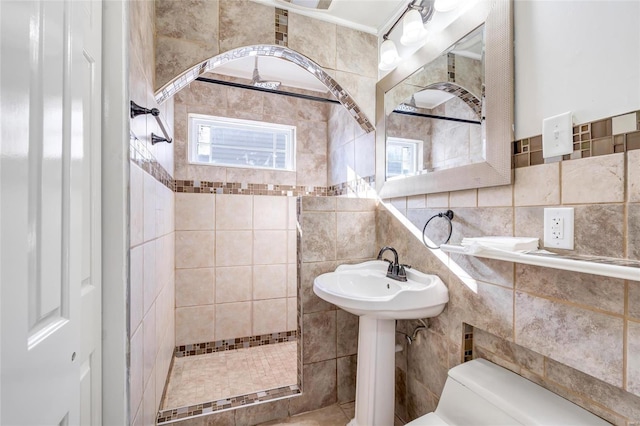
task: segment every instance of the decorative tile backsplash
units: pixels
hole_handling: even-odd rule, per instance
[[[275,36],[276,44],[282,46],[288,46],[288,11],[284,9],[279,8],[275,8]]]
[[[177,346],[174,353],[175,357],[182,357],[206,354],[218,352],[266,345],[271,344],[296,341],[298,333],[295,329],[291,331],[244,337],[208,342]]]
[[[596,121],[577,125],[573,127],[573,153],[562,156],[562,160],[570,160],[624,152],[640,148],[640,111],[629,113],[636,115],[636,125],[635,130],[618,132],[613,127],[613,119],[622,116],[611,117]],[[513,142],[513,168],[526,167],[545,163],[542,151],[542,136],[538,135]]]
[[[138,139],[135,135],[131,134],[129,146],[130,152],[130,160],[141,168],[172,191],[175,191],[175,183],[171,175],[156,159],[148,148],[146,143]]]

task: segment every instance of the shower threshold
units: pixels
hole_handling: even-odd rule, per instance
[[[301,393],[297,383],[297,341],[245,348],[194,356],[174,358],[164,398],[157,420],[157,424],[171,423],[177,420],[235,408],[250,404],[292,396]]]

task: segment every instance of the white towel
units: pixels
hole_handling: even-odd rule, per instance
[[[495,236],[489,236],[487,237],[483,237],[463,238],[461,245],[464,247],[480,246],[481,247],[492,248],[507,251],[530,251],[538,249],[539,238],[521,237]]]

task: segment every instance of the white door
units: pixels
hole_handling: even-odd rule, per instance
[[[87,1],[2,1],[0,5],[0,100],[1,133],[0,159],[0,425],[87,425],[100,423],[100,301],[100,112],[100,3]]]

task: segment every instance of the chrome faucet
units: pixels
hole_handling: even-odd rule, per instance
[[[399,264],[397,251],[393,247],[385,246],[378,252],[377,260],[383,260],[389,263],[386,276],[392,279],[405,282],[407,279],[405,268],[412,268],[408,265]],[[395,257],[393,262],[387,259],[383,259],[382,256],[385,251],[391,251]]]

